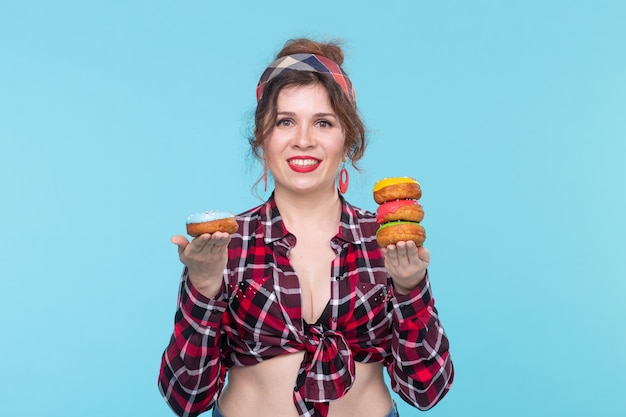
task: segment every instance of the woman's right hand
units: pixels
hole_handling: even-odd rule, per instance
[[[188,277],[194,287],[201,293],[209,298],[213,298],[220,292],[223,280],[223,271],[226,266],[228,257],[228,244],[230,241],[230,234],[222,232],[218,232],[211,234],[203,234],[194,239],[190,242],[186,237],[181,235],[173,236],[170,241],[178,246],[179,257],[181,261],[188,269]]]

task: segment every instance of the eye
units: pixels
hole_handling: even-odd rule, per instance
[[[293,121],[291,119],[287,118],[281,118],[276,121],[276,126],[283,127],[291,126],[293,123]]]
[[[324,128],[328,128],[333,127],[333,124],[327,120],[319,120],[317,123],[318,126]]]

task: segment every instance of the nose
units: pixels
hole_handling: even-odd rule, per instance
[[[294,146],[301,149],[307,149],[313,147],[315,142],[311,128],[305,125],[300,125],[297,130],[293,142]]]

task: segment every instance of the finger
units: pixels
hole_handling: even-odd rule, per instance
[[[419,259],[420,259],[425,262],[428,263],[430,262],[430,253],[428,249],[422,246],[418,248],[417,249],[418,255]]]
[[[170,241],[178,247],[178,249],[179,255],[182,252],[189,243],[189,242],[185,236],[180,235],[176,235],[176,236],[171,237]]]
[[[396,243],[396,254],[399,264],[405,265],[408,263],[407,250],[407,246],[406,242],[402,241]]]
[[[397,248],[395,244],[388,244],[383,253],[387,262],[397,262]]]
[[[212,234],[202,234],[193,240],[185,250],[188,256],[209,255],[221,255],[224,249],[230,241],[230,237],[229,233],[217,232]]]
[[[231,235],[227,233],[223,232],[217,232],[213,234],[211,238],[213,242],[216,246],[227,246],[230,241],[231,237]]]
[[[187,254],[190,256],[196,255],[206,250],[211,248],[214,244],[212,240],[212,234],[201,234],[192,240],[186,249]]]
[[[210,255],[216,257],[221,257],[226,255],[228,244],[230,241],[230,235],[226,234],[226,236],[218,237],[214,235],[209,243],[206,248]]]
[[[413,263],[418,260],[419,260],[419,251],[417,246],[414,241],[408,241],[406,244],[406,253],[407,259],[409,263]]]

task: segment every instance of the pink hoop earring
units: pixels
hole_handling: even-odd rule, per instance
[[[345,194],[347,192],[349,184],[349,175],[347,170],[344,165],[340,171],[339,176],[339,189],[341,193],[341,194]]]

